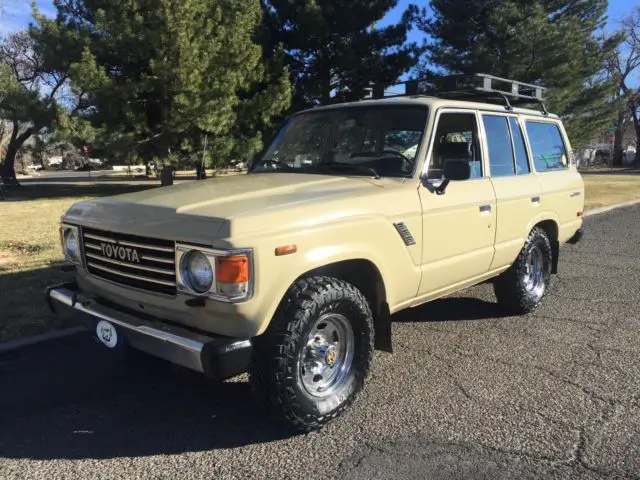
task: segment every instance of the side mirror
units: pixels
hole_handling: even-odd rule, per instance
[[[443,175],[444,179],[442,182],[435,190],[438,195],[444,194],[448,185],[451,180],[457,181],[468,180],[471,175],[471,168],[470,163],[466,160],[448,160],[444,162]]]

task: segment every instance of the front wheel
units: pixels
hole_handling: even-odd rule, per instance
[[[366,299],[358,289],[349,283],[331,277],[313,277],[299,280],[292,287],[268,329],[264,334],[254,339],[254,352],[250,369],[250,377],[252,392],[259,403],[264,404],[273,416],[299,431],[307,431],[318,429],[344,412],[354,400],[363,387],[365,379],[369,372],[373,352],[374,334],[372,313]]]
[[[518,257],[511,267],[497,278],[494,282],[494,292],[500,305],[515,313],[522,314],[530,312],[536,309],[549,288],[553,258],[551,244],[544,230],[536,226],[530,233]]]

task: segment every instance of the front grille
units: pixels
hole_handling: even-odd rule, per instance
[[[155,239],[88,228],[82,228],[82,236],[85,260],[85,264],[89,273],[94,276],[130,287],[170,295],[176,295],[175,254],[175,246],[173,241]]]

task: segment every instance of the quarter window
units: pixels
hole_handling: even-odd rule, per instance
[[[515,175],[515,168],[514,155],[510,135],[508,123],[508,118],[503,116],[485,115],[483,119],[487,140],[490,169],[490,173],[492,177],[502,177]]]
[[[510,117],[509,120],[511,128],[514,147],[514,149],[516,156],[516,173],[519,175],[530,173],[530,167],[522,131],[519,123],[515,117]]]
[[[535,167],[537,171],[542,172],[551,170],[566,169],[569,165],[566,149],[558,124],[550,123],[527,121],[526,126],[527,134],[529,139]]]

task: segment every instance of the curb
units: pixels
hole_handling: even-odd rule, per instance
[[[78,326],[61,330],[57,330],[20,339],[12,340],[4,342],[0,342],[0,354],[7,353],[16,350],[42,343],[74,335],[87,330],[85,327]]]
[[[613,210],[626,207],[632,206],[640,203],[640,199],[634,200],[618,204],[600,207],[586,211],[584,215],[585,217],[599,214],[607,212]]]

